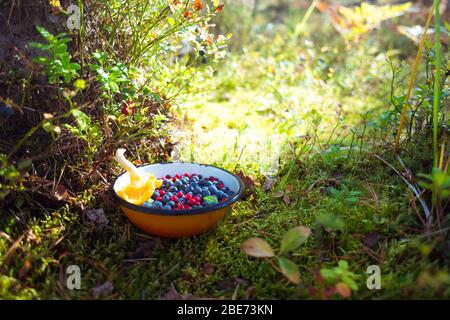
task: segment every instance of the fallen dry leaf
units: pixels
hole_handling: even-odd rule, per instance
[[[213,274],[214,273],[214,269],[213,265],[209,263],[205,263],[202,268],[204,274],[209,275]]]
[[[92,289],[92,296],[97,299],[101,297],[107,296],[112,294],[114,287],[112,283],[108,281]]]
[[[252,238],[247,240],[242,244],[241,249],[244,253],[250,256],[255,257],[272,257],[275,255],[272,248],[265,240],[258,238]]]
[[[267,191],[272,190],[274,186],[276,181],[273,177],[267,176],[264,182],[262,187],[263,191]]]
[[[285,193],[290,193],[294,190],[294,186],[292,185],[287,185],[285,191]]]
[[[109,220],[104,213],[104,210],[102,209],[88,209],[87,208],[86,213],[87,218],[100,226],[106,226],[109,222]]]
[[[285,204],[289,204],[291,203],[291,199],[290,199],[289,195],[285,194],[284,193],[283,200],[285,203]]]
[[[282,191],[278,191],[274,193],[274,197],[278,198],[283,197],[285,193]]]
[[[58,184],[55,189],[54,191],[54,195],[56,199],[60,201],[65,200],[67,200],[69,197],[68,189],[63,185],[62,184]]]
[[[383,236],[379,233],[377,232],[374,232],[366,234],[363,240],[363,244],[368,247],[373,249],[374,248],[376,247],[379,241],[382,237]]]
[[[153,254],[153,252],[156,248],[160,246],[160,239],[156,238],[148,241],[139,242],[134,252],[128,254],[128,258],[133,259],[139,259],[149,257]]]
[[[336,292],[343,298],[350,298],[351,294],[351,289],[344,283],[340,282],[335,285]]]
[[[25,279],[26,276],[28,272],[31,268],[32,265],[29,259],[26,259],[22,267],[21,268],[18,273],[19,279]]]

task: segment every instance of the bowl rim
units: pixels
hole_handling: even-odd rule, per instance
[[[165,162],[159,163],[149,164],[138,166],[138,168],[151,166],[156,165],[181,164],[193,164],[208,167],[212,167],[220,170],[228,174],[233,176],[238,182],[239,187],[236,193],[232,197],[227,200],[214,205],[201,208],[177,210],[169,210],[157,208],[153,208],[136,205],[128,202],[117,195],[114,188],[117,180],[123,175],[127,173],[126,171],[117,176],[114,180],[111,189],[113,197],[121,205],[129,209],[137,211],[141,213],[157,215],[171,216],[186,215],[191,215],[209,213],[213,211],[227,207],[239,200],[242,196],[244,191],[244,184],[242,180],[236,175],[227,170],[213,165],[193,162]]]

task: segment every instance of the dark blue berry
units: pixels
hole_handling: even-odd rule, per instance
[[[167,204],[172,207],[174,207],[175,206],[175,202],[173,201],[169,201]]]
[[[217,193],[218,191],[217,187],[213,186],[212,186],[208,188],[210,189],[208,190],[212,193],[210,194],[214,194],[213,195]]]
[[[227,196],[227,194],[221,191],[218,191],[216,194],[217,198],[219,199],[226,198]]]
[[[154,201],[153,203],[153,207],[160,208],[164,207],[163,206],[162,202],[158,201]]]
[[[178,180],[174,183],[175,187],[179,187],[178,188],[182,186],[183,186],[183,182],[180,180]]]
[[[195,188],[199,186],[200,185],[196,182],[191,182],[190,185],[191,187]]]
[[[168,210],[172,210],[172,207],[169,205],[167,204],[162,208]]]
[[[188,184],[189,183],[189,179],[187,177],[183,177],[181,180],[182,183],[184,184]]]
[[[154,199],[158,197],[160,197],[160,193],[156,190],[155,190],[152,197]]]
[[[202,193],[202,189],[200,187],[196,187],[194,190],[194,194],[201,194]]]
[[[13,108],[9,105],[5,103],[0,103],[0,115],[8,117],[14,114],[14,112]]]
[[[163,202],[166,203],[170,201],[170,198],[167,194],[163,196],[162,199]]]
[[[171,192],[175,192],[174,193],[178,192],[178,188],[175,186],[171,186],[171,188],[170,186],[168,190]]]
[[[207,189],[205,190],[203,190],[202,195],[203,197],[208,196],[212,195],[211,194],[211,192]]]

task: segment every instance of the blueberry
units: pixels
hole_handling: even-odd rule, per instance
[[[187,177],[183,177],[181,180],[182,183],[184,184],[188,184],[189,183],[189,179]]]
[[[201,194],[202,193],[202,189],[200,187],[196,187],[194,190],[194,194]]]
[[[202,56],[206,55],[204,54],[206,53],[204,49],[200,49],[199,51],[199,55]]]
[[[178,188],[175,186],[171,186],[171,188],[170,186],[168,190],[171,192],[175,192],[174,193],[178,192]]]
[[[220,191],[216,194],[218,198],[219,199],[226,198],[227,196],[227,194],[221,191]]]
[[[196,182],[191,182],[190,185],[191,187],[195,188],[199,186],[200,185]]]
[[[195,182],[199,180],[200,179],[196,176],[192,176],[189,180],[191,182]]]
[[[163,202],[166,203],[170,201],[170,198],[167,194],[163,196],[162,199]]]
[[[224,187],[220,190],[226,193],[227,193],[231,190],[227,187]]]
[[[233,196],[235,193],[235,192],[231,190],[227,193],[229,197]]]
[[[163,208],[163,209],[172,210],[172,207],[170,205],[166,204]]]
[[[196,176],[200,179],[202,179],[204,177],[200,174],[199,174]]]
[[[212,186],[213,186],[213,182],[209,181],[206,181],[205,184],[205,186],[209,186],[207,187]]]
[[[217,187],[213,186],[212,186],[208,188],[210,189],[208,190],[212,193],[210,194],[214,194],[213,195],[217,193],[218,191]]]
[[[178,188],[182,186],[183,186],[183,182],[180,180],[178,180],[174,183],[175,187],[179,187]]]
[[[162,202],[158,201],[154,201],[153,203],[153,207],[158,208],[162,208],[163,206]]]
[[[166,182],[166,186],[169,187],[173,186],[175,184],[170,180],[165,180]]]
[[[156,189],[154,193],[153,191],[153,195],[152,198],[154,199],[159,197],[160,195],[158,191]]]
[[[202,195],[203,197],[208,196],[212,195],[211,194],[211,192],[207,189],[208,190],[203,190]]]
[[[142,205],[145,207],[153,207],[153,203],[149,201],[146,202]]]
[[[0,115],[8,117],[14,114],[14,112],[13,108],[9,105],[5,103],[0,103]]]
[[[204,64],[208,63],[208,58],[204,56],[203,56],[201,60],[202,63]]]
[[[175,205],[175,202],[174,201],[170,201],[166,204],[172,207],[176,206]]]

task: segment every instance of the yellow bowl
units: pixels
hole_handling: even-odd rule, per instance
[[[175,174],[192,173],[200,174],[206,177],[213,176],[218,178],[223,181],[225,185],[235,192],[233,196],[227,200],[211,206],[186,210],[169,210],[140,206],[129,203],[117,195],[116,190],[125,184],[130,182],[128,173],[124,173],[117,177],[113,186],[113,196],[119,203],[122,210],[129,220],[138,227],[143,230],[154,235],[171,238],[178,238],[197,235],[209,230],[230,213],[232,205],[241,198],[244,189],[244,185],[240,178],[226,170],[210,165],[191,163],[163,163],[139,167],[138,170],[148,173],[154,174],[157,178],[169,175],[174,176]]]

